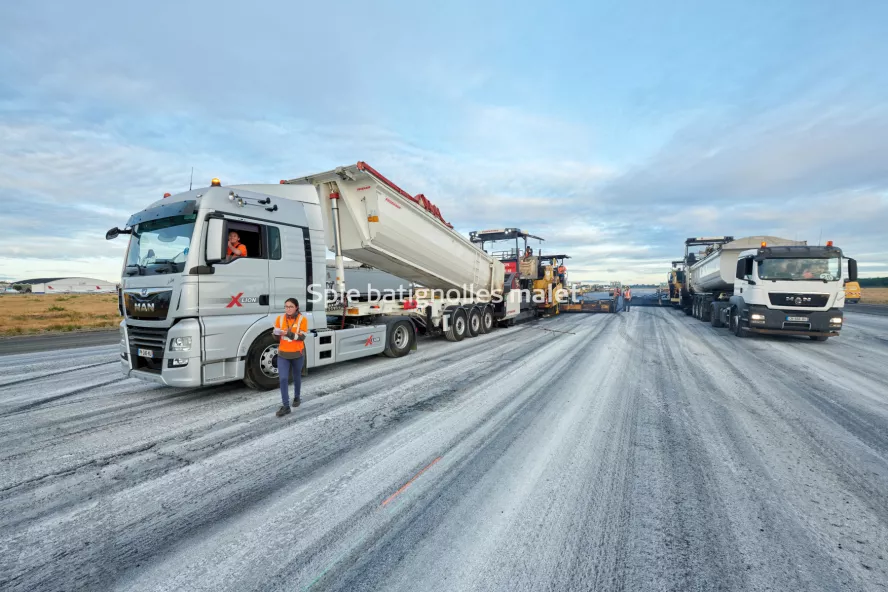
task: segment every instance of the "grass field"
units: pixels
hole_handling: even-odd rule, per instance
[[[49,332],[65,332],[85,330],[115,329],[122,318],[118,315],[116,294],[71,294],[69,295],[0,295],[0,336],[22,335]]]
[[[888,288],[884,287],[878,288],[861,288],[861,303],[868,304],[888,304]]]

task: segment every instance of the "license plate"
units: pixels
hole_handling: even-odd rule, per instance
[[[796,322],[806,322],[809,320],[808,317],[792,316],[787,316],[785,321]]]
[[[146,349],[142,349],[140,348],[137,352],[138,355],[143,357],[152,358],[154,357],[154,353],[153,350]]]

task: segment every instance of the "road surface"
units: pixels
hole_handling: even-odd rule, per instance
[[[119,377],[114,346],[69,350],[57,358],[0,357],[0,590],[17,590],[566,590],[886,590],[888,572],[888,317],[848,314],[844,334],[823,344],[799,338],[736,337],[670,309],[639,307],[621,314],[568,315],[502,330],[458,344],[429,339],[405,359],[374,358],[313,371],[304,384],[304,404],[284,419],[275,418],[277,393],[254,393],[238,385],[201,389],[167,389]]]
[[[28,336],[23,336],[0,338],[0,355],[35,353],[64,349],[79,348],[100,345],[116,344],[120,342],[120,333],[117,329],[110,331],[102,331],[58,333]]]

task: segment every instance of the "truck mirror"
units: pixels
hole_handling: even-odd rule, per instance
[[[857,281],[858,279],[857,261],[854,259],[848,259],[848,279],[851,281]]]
[[[735,278],[740,280],[745,279],[746,275],[746,258],[737,261]]]
[[[112,228],[107,231],[105,236],[106,240],[112,240],[119,236],[120,232],[118,228],[114,227],[115,228]]]
[[[219,263],[225,259],[225,248],[227,236],[225,220],[217,218],[210,218],[208,221],[208,228],[206,242],[206,260],[207,264]]]

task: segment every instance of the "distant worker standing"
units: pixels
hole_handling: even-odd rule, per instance
[[[307,320],[299,311],[299,302],[294,298],[288,298],[285,303],[285,314],[277,317],[275,324],[274,334],[279,343],[277,363],[282,406],[276,413],[277,417],[281,417],[291,412],[288,391],[289,378],[292,370],[294,382],[294,395],[293,406],[298,407],[301,402],[301,377],[304,360],[304,339],[308,329]]]
[[[631,289],[628,285],[624,291],[623,295],[624,301],[624,310],[629,312],[631,304]]]

